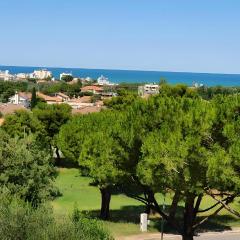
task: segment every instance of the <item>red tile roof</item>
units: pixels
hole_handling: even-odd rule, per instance
[[[38,92],[37,95],[39,97],[43,99],[47,102],[62,102],[62,99],[58,97],[54,97],[46,95],[42,93]]]
[[[21,98],[22,97],[26,99],[30,99],[29,100],[32,98],[32,94],[29,92],[18,92],[18,94]]]
[[[92,86],[86,86],[81,88],[81,91],[96,91],[100,92],[104,90],[102,89],[104,88],[93,85],[90,85]]]
[[[14,113],[15,111],[22,110],[26,110],[26,109],[23,105],[19,104],[16,104],[8,103],[6,104],[0,104],[0,111],[3,115],[10,114]]]

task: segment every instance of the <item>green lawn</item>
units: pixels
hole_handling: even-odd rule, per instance
[[[81,177],[77,169],[72,169],[60,168],[59,173],[56,183],[62,195],[62,196],[52,202],[56,216],[61,218],[61,215],[70,214],[76,205],[81,211],[88,211],[92,216],[97,216],[100,208],[100,194],[97,187],[89,186],[90,179],[85,177]],[[105,225],[115,236],[136,234],[139,233],[139,214],[144,211],[144,207],[140,202],[122,195],[113,195],[111,202],[111,222],[106,222]],[[220,216],[213,218],[208,225],[205,225],[206,229],[228,229],[231,227],[240,227],[240,221],[230,215],[226,211],[222,211]],[[149,231],[154,232],[159,231],[160,227],[159,217],[153,217],[150,226]],[[213,201],[207,198],[203,200],[202,209],[210,205]],[[240,211],[240,202],[236,202],[235,205]],[[166,199],[166,204],[170,203],[169,196]],[[160,195],[158,197],[161,202],[162,198]]]

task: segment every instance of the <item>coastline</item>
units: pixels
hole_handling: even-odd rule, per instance
[[[195,83],[202,84],[206,86],[224,86],[229,87],[236,86],[240,86],[240,74],[206,73],[178,72],[158,71],[131,70],[123,70],[101,69],[72,68],[54,67],[45,67],[23,66],[6,66],[0,65],[0,70],[8,70],[14,74],[25,72],[24,73],[32,72],[37,69],[41,69],[45,68],[51,70],[54,77],[58,79],[60,74],[63,72],[70,72],[76,77],[90,77],[96,80],[99,76],[103,75],[108,78],[111,82],[116,83],[158,83],[160,79],[164,79],[173,84],[185,84],[191,86]]]

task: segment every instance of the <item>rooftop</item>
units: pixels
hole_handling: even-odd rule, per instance
[[[19,104],[18,105],[9,103],[5,104],[0,104],[0,112],[4,115],[11,114],[15,112],[15,111],[22,110],[26,110],[26,109],[23,105]]]
[[[103,88],[98,86],[92,85],[90,86],[86,86],[81,88],[81,91],[103,91]]]

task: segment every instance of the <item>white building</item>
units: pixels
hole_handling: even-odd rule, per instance
[[[10,74],[8,70],[4,70],[6,71],[0,71],[0,79],[6,81],[8,81],[15,80],[16,76],[11,74]]]
[[[61,73],[60,75],[60,79],[61,81],[63,77],[67,76],[71,76],[72,78],[72,73]]]
[[[159,85],[155,84],[146,84],[142,86],[139,86],[138,89],[138,94],[141,96],[156,94],[160,93],[159,92]]]
[[[107,78],[102,75],[97,79],[97,83],[100,85],[109,85],[110,83],[108,79],[109,78]]]
[[[33,76],[34,78],[42,80],[47,79],[52,77],[52,72],[45,69],[40,69],[42,70],[36,70],[33,72]]]
[[[16,73],[16,78],[20,80],[25,80],[29,78],[31,76],[27,73],[18,73],[17,75]]]
[[[30,107],[31,99],[31,93],[20,92],[16,92],[15,95],[9,98],[9,103],[17,105],[21,105],[27,108]]]

